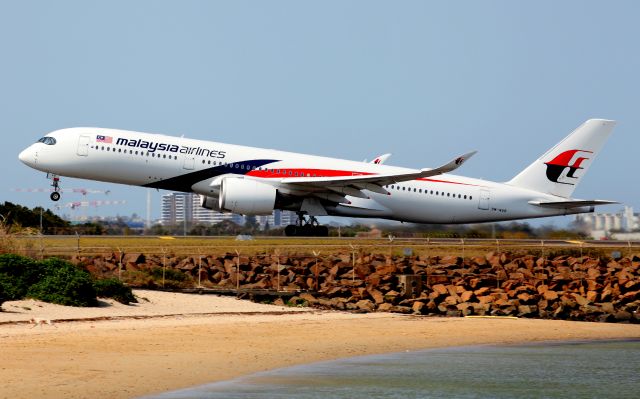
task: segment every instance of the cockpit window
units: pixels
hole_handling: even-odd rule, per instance
[[[55,138],[46,136],[38,140],[38,141],[47,145],[55,145],[56,143],[56,142]]]

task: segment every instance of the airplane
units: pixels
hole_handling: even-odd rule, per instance
[[[18,159],[32,168],[45,172],[53,181],[52,201],[60,200],[60,176],[200,194],[203,208],[246,215],[266,215],[277,209],[296,211],[298,222],[285,228],[287,236],[327,236],[328,229],[316,221],[319,216],[333,216],[386,219],[413,223],[454,224],[491,222],[546,217],[593,212],[595,206],[618,203],[614,201],[572,199],[572,194],[614,128],[615,120],[589,119],[508,182],[496,182],[448,174],[464,164],[476,151],[469,152],[435,168],[414,169],[383,164],[386,157],[379,162],[362,162],[162,135],[104,128],[81,127],[56,130],[43,137],[20,153]]]

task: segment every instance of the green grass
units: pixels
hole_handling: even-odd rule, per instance
[[[509,252],[520,255],[529,254],[548,256],[553,253],[566,253],[579,254],[581,249],[584,255],[602,254],[608,256],[614,250],[618,250],[625,256],[640,252],[637,247],[629,247],[625,245],[609,246],[606,242],[595,244],[582,244],[578,241],[565,241],[561,244],[543,245],[543,241],[493,240],[472,241],[452,240],[445,243],[422,239],[406,239],[398,238],[391,242],[387,239],[343,238],[303,238],[281,237],[260,237],[247,241],[238,241],[233,237],[211,237],[101,236],[15,236],[15,240],[18,248],[27,248],[26,255],[46,257],[54,256],[69,257],[76,255],[90,255],[121,252],[130,253],[143,253],[147,255],[174,255],[178,256],[215,255],[239,252],[243,255],[274,254],[276,251],[282,255],[302,254],[312,256],[313,251],[320,252],[320,257],[339,253],[348,254],[355,250],[356,253],[368,254],[372,253],[397,256],[402,256],[406,248],[410,248],[414,255],[435,256],[483,256],[490,251]]]

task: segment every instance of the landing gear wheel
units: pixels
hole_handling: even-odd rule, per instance
[[[329,233],[328,227],[323,225],[319,225],[317,219],[314,217],[312,215],[308,221],[304,219],[304,216],[301,212],[299,215],[298,224],[294,225],[290,225],[286,226],[285,231],[285,236],[304,237],[328,237]]]
[[[53,187],[53,191],[50,195],[51,200],[55,202],[59,200],[61,196],[60,193],[60,179],[58,175],[47,173],[47,178],[52,180],[52,182],[51,186]]]

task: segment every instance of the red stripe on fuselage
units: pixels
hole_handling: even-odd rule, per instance
[[[375,175],[374,173],[366,172],[357,172],[341,170],[318,169],[298,168],[269,168],[266,170],[252,170],[246,174],[249,176],[264,178],[276,178],[299,177],[334,177],[357,176],[368,176]],[[420,181],[436,183],[453,184],[471,186],[478,186],[473,184],[458,182],[426,178],[419,178],[412,181]],[[280,173],[276,173],[276,171],[280,171]]]
[[[333,177],[356,176],[365,176],[372,175],[375,173],[363,172],[356,172],[340,170],[315,169],[301,168],[269,168],[266,170],[253,170],[247,173],[247,175],[256,177],[269,178],[301,177]],[[276,171],[280,171],[280,173],[276,173]]]

